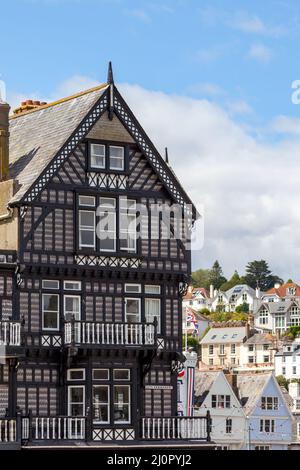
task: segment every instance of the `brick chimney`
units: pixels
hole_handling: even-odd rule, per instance
[[[2,101],[0,96],[0,181],[3,181],[9,179],[9,116],[10,106],[6,103]]]
[[[238,398],[239,398],[239,393],[237,383],[237,374],[232,373],[225,371],[227,372],[224,372],[226,378],[231,387],[232,387],[233,391]]]
[[[36,101],[31,100],[28,100],[21,102],[21,105],[13,111],[14,115],[19,115],[26,112],[39,108],[47,104],[46,102]]]

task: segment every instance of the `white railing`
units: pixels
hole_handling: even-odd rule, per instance
[[[21,324],[18,322],[1,321],[0,324],[0,345],[9,346],[20,346],[21,344]]]
[[[23,439],[30,437],[34,440],[84,440],[86,431],[86,418],[82,417],[32,417],[32,436],[29,436],[29,425],[22,426],[22,435]]]
[[[17,424],[16,419],[8,419],[2,418],[4,419],[0,419],[0,443],[15,442],[16,442],[17,438]]]
[[[65,323],[65,345],[73,344],[90,345],[107,345],[150,346],[156,344],[156,329],[155,324],[149,323],[104,323],[88,322],[73,321]]]
[[[147,440],[184,440],[188,439],[210,441],[210,417],[208,415],[203,417],[146,417],[142,418],[141,429],[141,438]]]

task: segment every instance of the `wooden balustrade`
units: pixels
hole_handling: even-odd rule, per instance
[[[21,344],[21,323],[19,322],[4,321],[0,321],[0,345],[9,346],[20,346]]]
[[[12,443],[17,441],[17,419],[15,418],[11,419],[7,418],[0,418],[0,444],[7,443]]]
[[[86,417],[74,417],[60,416],[58,417],[39,417],[23,418],[22,423],[22,439],[25,440],[85,440],[86,434]]]
[[[208,412],[207,415],[202,417],[158,417],[143,417],[141,420],[141,439],[146,440],[193,440],[210,441],[211,418]]]
[[[91,346],[95,345],[110,346],[118,346],[122,345],[129,346],[156,346],[157,336],[156,334],[157,328],[155,323],[107,323],[87,322],[75,321],[73,320],[65,323],[65,335],[64,339],[65,345],[80,345]]]

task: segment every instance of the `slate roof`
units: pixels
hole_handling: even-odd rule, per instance
[[[255,334],[246,340],[245,345],[254,344],[262,344],[260,345],[267,344],[273,344],[273,343],[275,340],[275,338],[271,335],[267,333],[257,333]]]
[[[229,299],[233,294],[237,294],[239,296],[244,293],[246,292],[255,297],[256,294],[254,289],[249,286],[245,284],[239,284],[226,291],[226,294]]]
[[[272,373],[264,374],[263,372],[258,374],[248,374],[250,375],[242,374],[237,374],[237,386],[239,391],[239,395],[240,401],[244,409],[247,414],[251,412],[256,405],[258,398],[261,394],[264,388],[272,375]]]
[[[284,300],[286,301],[270,302],[265,301],[260,303],[257,307],[255,311],[256,314],[260,309],[263,306],[267,308],[271,314],[282,314],[286,313],[289,308],[292,304],[296,304],[298,303],[293,300]]]
[[[215,328],[211,328],[208,332],[200,342],[200,344],[218,344],[235,343],[242,342],[247,335],[247,330],[246,325],[242,327],[235,327]]]
[[[196,405],[201,405],[205,399],[211,387],[215,381],[218,376],[218,375],[222,373],[221,371],[203,372],[196,369],[195,372],[195,381],[194,392]]]
[[[10,201],[10,203],[19,201],[51,161],[81,122],[86,115],[107,89],[107,85],[102,85],[90,90],[28,112],[23,114],[10,117],[9,157],[10,161],[10,172],[11,178],[18,179],[20,186],[19,190]]]

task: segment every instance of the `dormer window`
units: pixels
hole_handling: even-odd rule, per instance
[[[100,143],[90,143],[90,165],[91,169],[97,169],[109,171],[124,171],[125,167],[125,149],[123,146],[113,145],[108,145]]]

